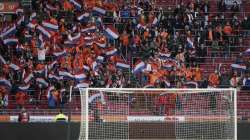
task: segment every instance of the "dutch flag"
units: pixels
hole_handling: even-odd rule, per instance
[[[46,3],[46,8],[51,11],[56,11],[57,9],[58,8],[51,6],[53,5],[47,4]]]
[[[78,9],[76,10],[81,10],[82,6],[83,5],[79,4],[76,0],[68,0]]]
[[[49,85],[49,84],[45,79],[41,78],[36,78],[36,82],[39,84],[40,84],[45,87],[48,87]]]
[[[156,26],[158,23],[159,22],[157,17],[155,17],[152,23],[153,26]]]
[[[58,80],[58,81],[62,79],[60,77],[53,74],[49,74],[48,77],[50,79]]]
[[[15,34],[17,30],[15,25],[9,29],[5,32],[0,35],[1,38],[4,38]]]
[[[59,71],[59,76],[60,76],[65,79],[70,78],[70,79],[74,79],[75,77],[75,76],[68,72],[64,71]]]
[[[27,28],[31,30],[35,29],[35,28],[37,24],[34,22],[29,22],[26,26]]]
[[[17,21],[17,25],[21,25],[22,22],[24,22],[24,16],[23,16]]]
[[[105,48],[106,46],[106,42],[104,41],[99,40],[95,41],[95,44],[102,48]]]
[[[90,18],[90,13],[85,13],[77,17],[77,20],[81,22],[88,22]]]
[[[76,81],[81,81],[86,79],[86,75],[84,73],[80,73],[75,75],[74,76]]]
[[[93,38],[89,36],[85,36],[87,37],[84,37],[84,39],[86,43],[87,46],[89,46],[93,45],[94,41],[93,43]]]
[[[89,87],[89,83],[85,82],[83,82],[78,84],[74,87],[77,88],[88,88]]]
[[[29,20],[31,21],[37,16],[36,12],[33,12],[30,16]]]
[[[244,65],[240,64],[231,64],[231,67],[237,69],[246,70],[248,68],[243,64]]]
[[[102,8],[98,7],[94,7],[93,10],[94,14],[99,15],[105,15],[106,14],[106,10]]]
[[[136,27],[139,29],[144,29],[145,31],[146,27],[146,26],[139,23],[139,25],[138,23]]]
[[[18,44],[18,39],[16,38],[6,38],[8,39],[4,39],[3,42],[5,45],[10,46],[14,46]]]
[[[30,88],[30,84],[28,84],[24,86],[20,86],[17,88],[21,91],[25,91],[25,92]]]
[[[146,66],[146,64],[142,61],[140,61],[136,63],[133,69],[133,73],[135,74],[142,71]]]
[[[64,50],[60,52],[54,52],[53,55],[57,57],[61,57],[66,55],[66,51]]]
[[[159,58],[163,60],[167,60],[171,55],[170,53],[159,53]]]
[[[43,27],[44,27],[49,30],[52,31],[58,31],[59,27],[57,24],[53,24],[49,22],[43,21],[42,23]]]
[[[124,62],[117,62],[116,65],[118,68],[125,69],[129,69],[130,67],[130,65]]]
[[[51,35],[49,31],[48,31],[43,27],[39,25],[38,25],[37,29],[38,29],[40,33],[41,33],[48,38],[51,38]]]
[[[21,69],[20,66],[16,65],[12,63],[8,65],[10,66],[9,67],[15,70],[16,71],[20,70]]]
[[[116,29],[112,27],[109,27],[105,29],[105,33],[108,38],[114,40],[118,38],[119,38],[119,34],[116,30]]]
[[[83,65],[83,69],[87,71],[91,70],[90,69],[90,67],[86,65]]]
[[[3,78],[1,78],[0,81],[0,85],[7,86],[9,88],[13,87],[12,86],[12,85],[9,80],[7,80]]]
[[[91,32],[91,33],[96,31],[96,26],[93,25],[93,26],[88,27],[81,29],[82,34],[83,33],[87,33]]]
[[[117,53],[117,49],[115,48],[111,48],[107,49],[106,53],[105,51],[106,56],[112,56],[116,54]]]

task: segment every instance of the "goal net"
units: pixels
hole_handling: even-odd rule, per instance
[[[237,140],[236,90],[234,89],[142,89],[134,88],[136,89],[92,88],[87,88],[85,89],[80,89],[81,101],[81,124],[79,140],[86,140],[91,139],[95,140],[102,139],[114,140],[125,139],[141,139],[190,140]]]

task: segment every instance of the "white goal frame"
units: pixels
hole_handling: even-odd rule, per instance
[[[89,106],[88,102],[89,98],[89,91],[93,90],[98,91],[116,92],[119,93],[127,93],[132,94],[132,91],[149,91],[147,90],[154,91],[164,91],[168,92],[171,91],[172,93],[180,91],[185,91],[185,93],[199,93],[212,91],[213,92],[217,92],[224,91],[232,92],[233,98],[232,100],[234,105],[233,109],[234,111],[234,140],[237,140],[237,89],[235,88],[192,88],[194,89],[188,88],[179,89],[175,88],[170,89],[160,88],[79,88],[80,92],[80,94],[85,93],[85,102],[84,100],[83,102],[81,98],[81,119],[80,129],[79,140],[88,140],[89,138],[89,123],[88,119],[86,122],[85,119],[88,118],[89,118],[89,113],[83,113],[85,112],[89,112]],[[82,121],[85,121],[85,125],[84,127],[83,125]],[[73,93],[70,93],[70,97],[71,99],[71,94]],[[82,107],[85,106],[85,108]]]

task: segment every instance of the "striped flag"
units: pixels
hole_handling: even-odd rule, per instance
[[[111,27],[107,27],[104,32],[106,36],[110,39],[114,40],[118,38],[119,38],[119,34],[117,30],[115,28]]]
[[[66,71],[61,71],[60,69],[59,73],[59,77],[60,76],[64,79],[69,79],[67,78],[71,79],[74,79],[76,77],[70,73]]]
[[[106,49],[106,53],[105,51],[106,56],[112,56],[116,54],[118,50],[115,48],[110,48]]]
[[[81,22],[88,22],[90,18],[90,13],[85,13],[77,17],[77,20]]]
[[[0,55],[0,61],[4,64],[6,64],[6,60],[3,58],[1,54]]]
[[[49,22],[43,21],[42,24],[42,26],[50,31],[58,31],[59,30],[59,26],[56,24],[51,23]]]
[[[0,35],[1,38],[3,38],[14,35],[17,31],[16,26],[15,24],[14,26],[10,28],[5,32]]]
[[[30,87],[30,84],[26,84],[28,85],[20,86],[19,85],[18,90],[26,92],[26,90],[27,92]]]
[[[97,28],[95,27],[97,26],[92,25],[92,26],[81,29],[81,32],[84,33],[95,32]]]
[[[6,38],[8,39],[4,39],[3,42],[5,45],[10,46],[14,46],[18,44],[18,39],[16,38]]]
[[[61,80],[61,77],[58,76],[50,73],[48,76],[49,79],[53,80],[57,80],[57,81]]]
[[[76,10],[81,10],[82,6],[82,5],[75,0],[69,0],[69,2],[70,2],[78,9]]]
[[[100,7],[94,7],[93,9],[93,13],[96,15],[105,15],[106,14],[106,10]]]
[[[12,85],[10,81],[3,78],[1,78],[0,81],[0,85],[5,86],[9,88],[12,88]]]
[[[248,49],[243,53],[250,55],[250,48]]]
[[[15,70],[16,71],[17,71],[21,69],[20,66],[19,66],[15,64],[11,63],[10,65],[9,63],[9,67]]]
[[[51,35],[49,31],[48,31],[43,27],[39,25],[38,25],[37,29],[38,29],[40,33],[41,33],[48,38],[51,38],[52,35]]]
[[[81,73],[74,75],[75,80],[77,81],[81,81],[86,79],[86,75],[84,73]]]
[[[48,87],[49,85],[49,84],[45,79],[41,78],[36,78],[36,82],[39,84],[40,84],[44,87]]]
[[[246,65],[242,64],[231,64],[231,67],[237,69],[246,70],[247,69]]]
[[[77,88],[88,88],[89,87],[89,83],[85,82],[82,82],[78,84],[74,87]]]
[[[67,54],[65,50],[64,50],[60,52],[54,52],[53,55],[57,57],[61,57],[66,55]]]
[[[139,60],[134,66],[133,71],[131,71],[135,74],[141,72],[146,66],[146,65],[143,61]]]
[[[116,63],[116,67],[123,69],[129,69],[130,67],[131,66],[127,63],[123,61],[119,61]]]

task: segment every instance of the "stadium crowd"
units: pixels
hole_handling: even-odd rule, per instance
[[[198,1],[178,4],[175,9],[164,9],[154,7],[154,3],[148,1],[136,3],[125,3],[121,0],[114,3],[104,0],[87,0],[83,2],[79,0],[37,0],[32,3],[33,10],[28,12],[18,9],[11,22],[3,22],[1,28],[0,67],[0,105],[6,107],[8,103],[8,95],[15,95],[19,109],[28,101],[38,104],[43,95],[47,95],[49,108],[54,108],[67,102],[70,85],[75,88],[88,87],[111,87],[115,88],[140,87],[170,88],[199,87],[203,88],[212,87],[235,87],[246,89],[250,86],[249,68],[250,62],[245,55],[250,52],[242,52],[232,66],[231,70],[223,69],[220,65],[208,76],[204,75],[199,64],[203,63],[208,55],[207,46],[211,46],[213,57],[230,57],[227,51],[230,46],[242,45],[241,38],[249,35],[250,25],[250,17],[239,18],[236,13],[241,9],[237,3],[228,10],[223,3],[218,2],[218,9],[231,12],[233,18],[227,19],[224,14],[215,15],[210,13],[210,5],[208,1]],[[240,51],[240,48],[233,48],[232,51]],[[242,35],[239,30],[245,30]]]

